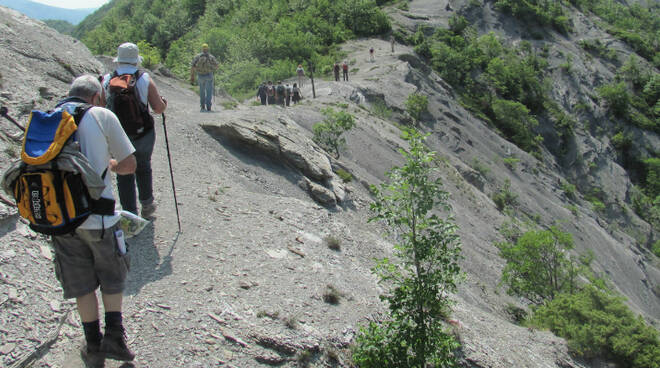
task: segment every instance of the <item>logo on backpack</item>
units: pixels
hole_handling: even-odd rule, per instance
[[[62,107],[58,107],[52,111],[46,112],[35,110],[31,113],[25,135],[20,159],[14,162],[2,177],[2,188],[15,199],[20,215],[29,221],[30,228],[37,232],[48,235],[60,235],[72,232],[92,214],[110,215],[114,214],[114,200],[100,197],[105,185],[103,180],[105,173],[98,175],[85,156],[81,153],[79,144],[74,136],[82,117],[92,105],[80,103],[76,106],[74,114],[70,114]]]
[[[136,84],[143,73],[141,70],[137,70],[134,74],[123,74],[119,75],[115,70],[112,75],[108,87],[109,92],[106,104],[107,108],[113,111],[118,118],[124,130],[130,139],[134,139],[139,138],[152,129],[154,125],[154,121],[146,105],[141,102],[138,89]]]

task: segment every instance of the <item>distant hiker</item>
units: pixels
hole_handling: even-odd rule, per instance
[[[372,46],[369,50],[369,54],[370,62],[374,62],[375,60],[374,49]]]
[[[266,82],[264,82],[260,84],[257,91],[257,97],[260,101],[262,106],[263,105],[266,105],[267,97],[267,87],[265,83]]]
[[[392,35],[390,36],[391,52],[394,53],[395,38],[394,35]]]
[[[275,98],[275,87],[272,83],[272,81],[268,81],[266,88],[267,96],[267,101],[268,105],[272,105],[276,103]]]
[[[117,56],[114,60],[117,64],[116,70],[111,74],[105,75],[102,82],[104,87],[106,107],[116,114],[136,151],[137,168],[134,173],[117,175],[117,183],[121,206],[124,210],[137,214],[137,196],[135,192],[139,192],[139,201],[141,205],[141,216],[146,218],[151,216],[156,210],[153,194],[153,182],[151,161],[155,140],[154,120],[149,111],[149,106],[156,115],[164,112],[167,106],[167,101],[161,97],[155,83],[148,73],[138,68],[142,58],[136,45],[132,43],[124,43],[118,47]]]
[[[284,86],[281,81],[278,81],[278,83],[275,90],[276,104],[284,106],[285,100],[285,93],[286,91]]]
[[[214,93],[214,73],[217,69],[219,65],[215,57],[209,53],[209,46],[205,42],[202,46],[202,52],[196,55],[192,60],[191,67],[190,81],[194,84],[195,78],[195,73],[197,74],[198,84],[199,84],[200,106],[200,112],[211,111],[212,98]]]
[[[287,83],[286,82],[285,89],[285,96],[286,102],[285,104],[287,107],[290,106],[291,97],[292,93],[292,87]]]
[[[335,80],[335,81],[339,81],[340,80],[339,78],[340,66],[336,61],[333,67],[333,69]]]
[[[343,79],[344,81],[348,81],[348,65],[346,61],[345,60],[342,64],[343,75]]]
[[[298,84],[302,89],[304,77],[305,75],[304,70],[301,64],[298,64],[296,71],[298,78]]]
[[[76,298],[77,310],[81,320],[86,343],[81,350],[81,355],[87,366],[103,366],[105,358],[132,362],[134,355],[127,346],[122,314],[123,295],[129,262],[123,237],[119,224],[120,215],[113,209],[113,215],[91,215],[73,232],[63,235],[52,236],[57,276],[62,288],[64,298]],[[73,114],[77,106],[85,103],[94,105],[84,113],[75,134],[80,146],[80,151],[89,161],[95,172],[103,177],[105,187],[101,196],[114,202],[110,175],[103,175],[107,170],[124,175],[133,173],[136,168],[135,150],[114,113],[102,107],[102,87],[97,78],[90,75],[84,75],[74,79],[67,97],[57,105]],[[101,334],[99,318],[98,301],[96,291],[100,286],[105,314],[105,334]]]
[[[299,88],[296,83],[294,83],[292,89],[292,100],[294,104],[297,104],[302,98],[302,96]]]

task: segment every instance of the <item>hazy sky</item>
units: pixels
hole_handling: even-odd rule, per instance
[[[31,1],[57,7],[70,9],[89,8],[97,8],[110,1],[108,0],[31,0]]]

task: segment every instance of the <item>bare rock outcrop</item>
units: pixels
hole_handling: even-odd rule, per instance
[[[327,155],[305,132],[292,118],[272,107],[266,108],[256,108],[248,113],[237,111],[219,121],[210,122],[202,125],[205,130],[211,134],[239,144],[253,151],[262,153],[280,160],[300,172],[304,177],[299,186],[308,192],[312,198],[325,205],[333,206],[345,199],[345,192],[343,184],[336,174],[332,170],[331,164]]]
[[[69,36],[63,35],[47,26],[43,22],[29,18],[16,11],[0,6],[0,15],[4,21],[0,24],[0,33],[4,34],[0,42],[0,69],[2,94],[0,94],[0,104],[9,108],[9,112],[19,118],[29,113],[32,108],[49,108],[53,100],[60,98],[74,78],[84,73],[101,73],[102,64],[94,59],[91,53],[83,43]]]

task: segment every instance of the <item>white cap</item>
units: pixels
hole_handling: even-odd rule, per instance
[[[120,45],[117,51],[117,56],[114,60],[114,62],[122,64],[132,64],[136,65],[142,62],[143,58],[139,54],[139,50],[137,45],[132,43],[127,42]]]

